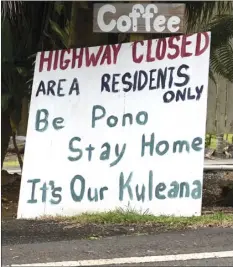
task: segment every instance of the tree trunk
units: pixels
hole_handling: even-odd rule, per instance
[[[22,107],[21,116],[21,120],[18,127],[17,131],[17,135],[20,136],[26,136],[27,130],[28,121],[29,111],[29,104],[28,97],[25,96],[22,100]]]
[[[2,170],[4,160],[6,155],[10,139],[11,131],[10,119],[10,115],[8,110],[2,112],[1,125],[1,168]]]
[[[12,133],[12,139],[15,150],[15,152],[17,156],[18,160],[21,170],[22,172],[23,167],[23,163],[20,152],[19,151],[16,140],[16,134],[13,130]]]
[[[76,48],[78,39],[77,30],[77,25],[81,27],[83,27],[83,25],[78,25],[78,17],[80,9],[79,8],[79,2],[77,1],[73,1],[72,4],[71,16],[70,21],[70,31],[68,45],[69,48]]]
[[[216,154],[220,156],[221,155],[223,154],[224,144],[224,134],[217,134],[216,137]]]

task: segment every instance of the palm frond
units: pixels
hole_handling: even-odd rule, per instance
[[[233,38],[233,15],[217,15],[219,16],[215,16],[213,20],[205,26],[204,25],[204,30],[207,31],[211,31],[211,42],[212,48],[216,48],[226,44],[227,43]]]
[[[13,19],[13,17],[18,15],[18,14],[22,12],[22,8],[23,2],[21,1],[2,1],[1,6],[1,14],[3,17],[3,18],[7,17],[11,19]]]
[[[66,28],[64,29],[63,29],[54,21],[50,20],[50,24],[52,29],[57,35],[63,44],[66,48],[68,47],[69,33]]]
[[[187,28],[188,32],[191,31],[196,30],[204,24],[204,25],[211,21],[213,17],[217,15],[232,14],[233,10],[233,2],[231,1],[183,1],[186,5],[185,14],[186,12],[187,22]]]
[[[231,45],[229,44],[225,44],[211,51],[210,62],[210,67],[212,71],[213,72],[225,78],[231,82],[233,83],[233,63],[232,65],[233,59],[233,49]]]

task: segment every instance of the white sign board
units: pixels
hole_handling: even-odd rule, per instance
[[[198,33],[190,36],[178,36],[169,38],[95,47],[44,52],[37,54],[31,101],[25,156],[18,212],[18,218],[32,218],[49,215],[74,215],[86,212],[100,212],[112,210],[120,207],[158,215],[192,216],[201,214],[205,134],[210,42],[210,33]]]

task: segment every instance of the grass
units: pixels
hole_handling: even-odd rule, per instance
[[[3,167],[20,167],[18,161],[19,160],[12,160],[8,161],[4,161]]]
[[[132,211],[127,211],[117,210],[101,213],[94,213],[92,214],[84,213],[80,215],[69,217],[54,217],[55,220],[63,221],[71,223],[80,224],[142,224],[154,224],[164,226],[170,229],[184,228],[189,227],[194,227],[217,226],[233,226],[233,214],[225,214],[221,212],[217,212],[217,213],[199,216],[187,217],[160,216],[155,216],[148,214],[142,214]]]

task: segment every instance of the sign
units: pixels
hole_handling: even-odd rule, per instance
[[[94,4],[93,25],[93,32],[126,32],[130,33],[134,32],[141,33],[179,33],[184,32],[184,22],[185,4],[173,4],[135,3],[107,3],[103,4]]]
[[[183,216],[200,215],[201,211],[206,117],[210,38],[210,33],[205,32],[192,35],[103,46],[42,52],[37,54],[31,101],[24,163],[18,212],[18,218],[32,218],[48,215],[73,215],[85,212],[100,212],[129,207],[142,212],[146,211],[155,215],[168,215]]]

